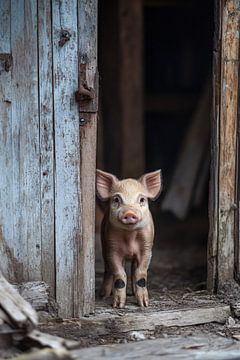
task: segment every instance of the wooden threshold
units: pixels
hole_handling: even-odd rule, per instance
[[[220,304],[218,305],[195,308],[178,309],[174,310],[152,311],[150,312],[139,309],[139,312],[132,312],[116,311],[114,315],[110,312],[100,312],[87,318],[85,317],[80,318],[80,332],[84,335],[90,334],[99,335],[106,335],[116,333],[122,333],[132,331],[147,330],[151,331],[161,326],[169,327],[174,326],[184,326],[195,325],[213,322],[224,323],[231,314],[230,307],[229,305]]]

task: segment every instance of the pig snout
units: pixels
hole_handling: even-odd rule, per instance
[[[119,220],[124,224],[128,225],[129,224],[136,224],[139,220],[139,218],[137,214],[132,211],[127,211],[125,212],[119,216]]]

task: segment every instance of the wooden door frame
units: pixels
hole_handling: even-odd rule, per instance
[[[237,172],[238,168],[237,164],[238,124],[238,94],[239,52],[239,27],[240,5],[238,0],[215,0],[215,12],[214,17],[215,27],[213,57],[213,102],[212,125],[211,152],[211,172],[209,206],[209,219],[210,225],[209,230],[208,253],[208,289],[212,291],[219,291],[225,287],[235,283],[236,275],[236,268],[239,268],[237,220],[236,214],[237,204]]]

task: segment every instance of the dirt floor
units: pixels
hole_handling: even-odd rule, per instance
[[[149,274],[150,307],[145,311],[193,308],[207,304],[224,303],[226,299],[208,294],[206,290],[206,272],[207,222],[205,216],[200,219],[199,214],[193,214],[193,216],[185,222],[178,221],[170,216],[165,217],[162,221],[156,221],[158,224],[157,232]],[[123,343],[147,339],[163,338],[179,336],[189,336],[205,334],[215,334],[226,337],[231,337],[236,332],[240,331],[240,325],[238,319],[232,320],[232,324],[221,324],[213,323],[194,326],[178,327],[159,327],[152,331],[147,330],[138,332],[112,333],[107,335],[83,334],[78,323],[73,321],[53,323],[49,322],[40,326],[40,330],[79,341],[82,347],[87,347],[100,344]],[[113,310],[111,307],[111,299],[103,303],[98,296],[98,292],[102,280],[103,266],[101,255],[100,242],[99,234],[97,234],[96,241],[96,313],[106,312],[110,315],[119,310]],[[138,312],[140,311],[133,296],[128,296],[126,309],[120,312]]]
[[[116,315],[119,319],[128,316],[150,315],[159,311],[167,310],[196,309],[203,307],[212,307],[224,304],[233,304],[239,301],[240,297],[238,291],[231,296],[224,294],[216,297],[206,291],[206,278],[207,270],[206,261],[208,224],[206,214],[202,217],[197,213],[193,213],[191,217],[184,222],[175,220],[169,215],[157,219],[158,211],[153,211],[157,228],[152,260],[149,272],[148,284],[150,296],[150,306],[143,311],[137,306],[135,298],[129,294],[127,300],[126,308],[121,310],[111,309],[111,298],[106,301],[99,299],[98,293],[102,279],[103,266],[99,233],[96,237],[96,308],[95,315],[91,315],[88,319],[94,319],[103,314],[108,318],[114,317],[117,324]],[[183,339],[193,339],[197,336],[217,337],[220,345],[221,338],[232,339],[236,344],[240,338],[240,320],[233,315],[228,317],[224,323],[208,323],[199,325],[183,326],[156,326],[150,329],[146,328],[128,331],[116,331],[116,326],[108,333],[98,333],[96,319],[96,330],[93,325],[88,328],[82,326],[81,320],[69,320],[65,321],[59,318],[54,318],[46,312],[39,313],[41,323],[38,328],[43,332],[78,341],[80,349],[99,345],[131,343],[150,339],[171,339],[173,344],[179,341],[179,337]]]

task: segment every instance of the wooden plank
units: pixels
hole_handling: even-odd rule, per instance
[[[26,281],[34,279],[37,280],[41,279],[41,249],[40,204],[40,187],[39,166],[40,162],[39,141],[38,75],[37,20],[37,1],[35,0],[30,2],[11,0],[11,41],[13,61],[12,74],[12,142],[13,172],[12,196],[11,198],[13,209],[11,215],[14,221],[13,232],[13,237],[9,245],[15,250],[13,255],[22,265],[18,264],[17,272],[19,278]]]
[[[25,340],[25,344],[31,344],[32,347],[48,347],[54,349],[65,348],[69,349],[72,348],[76,348],[78,344],[78,342],[73,340],[69,340],[62,338],[58,336],[43,333],[35,329],[36,330],[34,330],[30,332]]]
[[[19,292],[23,299],[30,303],[33,308],[38,311],[48,311],[48,305],[50,305],[49,289],[49,285],[42,281],[33,281],[31,282],[23,283],[18,285],[17,288]]]
[[[214,5],[214,38],[213,61],[213,71],[212,86],[213,90],[212,105],[211,137],[211,150],[210,173],[209,200],[209,225],[208,248],[207,254],[208,266],[207,284],[208,290],[212,291],[212,292],[216,290],[217,282],[217,255],[218,233],[218,200],[219,186],[218,182],[219,160],[219,115],[220,93],[221,71],[221,34],[222,12],[222,2],[215,0]]]
[[[184,219],[187,215],[192,197],[195,184],[197,180],[198,172],[200,171],[201,161],[204,155],[205,150],[208,145],[209,139],[209,135],[210,119],[209,115],[211,107],[211,87],[208,80],[203,90],[188,130],[184,138],[177,165],[172,178],[171,183],[162,204],[162,210],[166,211],[170,211],[180,219]]]
[[[93,0],[90,2],[87,0],[79,0],[78,5],[79,29],[79,50],[80,66],[84,66],[86,70],[86,80],[89,87],[94,89],[95,97],[85,106],[80,104],[80,117],[86,122],[81,126],[80,133],[80,149],[81,159],[80,163],[81,181],[81,195],[82,207],[81,211],[82,217],[82,235],[79,262],[79,279],[78,277],[79,292],[77,296],[79,297],[79,307],[74,314],[76,316],[85,315],[94,312],[95,298],[95,182],[96,160],[96,142],[97,122],[98,88],[97,57],[97,23],[98,9],[97,11],[98,0]]]
[[[40,127],[40,140],[41,162],[40,166],[41,192],[41,263],[42,279],[50,285],[51,294],[54,296],[55,292],[55,270],[54,217],[54,151],[53,136],[54,132],[53,125],[53,93],[52,84],[53,80],[52,75],[52,47],[51,4],[48,0],[38,1],[38,47],[39,87],[39,105]]]
[[[16,289],[12,288],[14,287],[8,283],[0,272],[0,306],[7,315],[10,320],[10,323],[12,323],[16,326],[22,328],[22,327],[37,326],[37,316],[36,312],[32,309],[31,305],[20,296]]]
[[[80,247],[81,235],[80,188],[80,152],[79,115],[78,108],[75,98],[75,92],[78,87],[78,54],[77,1],[74,0],[70,3],[66,0],[61,1],[53,0],[52,6],[53,61],[54,91],[55,146],[55,209],[56,243],[55,247],[56,255],[56,299],[58,303],[60,316],[65,317],[72,317],[79,308],[80,287],[78,266],[79,262],[79,256],[78,251]]]
[[[69,352],[65,349],[61,347],[57,349],[45,349],[29,353],[25,353],[21,355],[14,358],[12,359],[15,360],[72,360],[72,358]]]
[[[71,352],[73,359],[80,360],[88,360],[89,358],[98,359],[113,359],[117,360],[126,359],[156,359],[161,358],[165,360],[179,359],[190,360],[198,359],[207,360],[239,359],[240,355],[240,346],[238,342],[228,338],[213,334],[210,336],[206,334],[201,334],[203,335],[185,336],[174,335],[167,338],[162,338],[137,342],[133,342],[126,344],[114,344],[81,349],[77,349]]]
[[[144,136],[143,113],[143,63],[142,65],[143,57],[142,49],[143,43],[143,7],[142,0],[122,0],[118,2],[119,10],[119,14],[118,18],[119,24],[119,57],[120,61],[119,68],[120,73],[119,78],[121,122],[122,126],[121,140],[122,168],[121,177],[138,177],[144,172],[145,166],[145,153]]]
[[[234,277],[234,237],[236,198],[235,190],[236,184],[236,149],[237,127],[238,91],[239,52],[239,18],[240,12],[237,0],[229,0],[224,3],[222,25],[221,69],[221,96],[219,122],[219,130],[220,134],[219,143],[219,198],[218,221],[219,225],[218,232],[218,286],[221,287],[225,285],[227,281],[232,281]]]
[[[85,328],[86,333],[98,335],[104,335],[114,333],[122,333],[130,331],[153,330],[158,326],[164,326],[168,327],[173,326],[187,326],[213,322],[217,322],[224,323],[230,315],[230,306],[226,305],[218,305],[218,306],[187,309],[171,310],[151,312],[141,313],[132,313],[116,315],[104,314],[100,314],[87,318],[80,318],[81,324],[81,330],[82,334]]]
[[[17,271],[16,270],[13,254],[9,243],[13,236],[13,217],[8,215],[12,213],[12,204],[11,200],[12,196],[11,192],[12,186],[12,134],[11,111],[12,94],[11,77],[12,65],[7,72],[5,65],[5,60],[3,56],[0,59],[0,170],[0,198],[0,246],[1,268],[7,278],[11,280],[15,279]],[[11,56],[10,31],[10,1],[0,1],[0,53],[3,55],[7,55]]]

